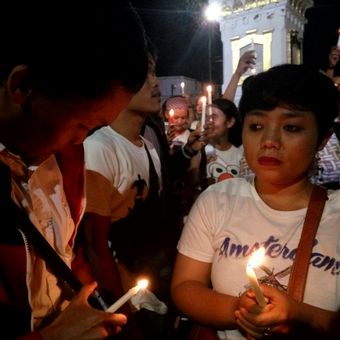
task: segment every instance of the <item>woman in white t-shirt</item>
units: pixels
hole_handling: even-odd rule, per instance
[[[313,331],[313,338],[325,338],[340,307],[340,281],[339,277],[340,259],[340,191],[329,191],[327,200],[316,236],[309,267],[303,303],[295,302],[286,291],[291,268],[296,252],[313,186],[309,179],[309,171],[313,164],[315,155],[326,143],[331,133],[331,126],[338,113],[338,95],[331,80],[324,75],[301,65],[280,65],[253,77],[244,91],[239,107],[243,120],[242,140],[246,159],[250,168],[254,173],[253,179],[235,178],[212,185],[200,195],[189,215],[178,245],[178,254],[172,280],[172,295],[174,303],[181,312],[194,321],[216,329],[219,339],[232,339],[259,338],[274,335],[286,336],[289,340],[293,338],[292,325],[303,325]],[[262,246],[266,249],[263,265],[255,270],[260,282],[270,282],[272,286],[260,284],[268,303],[261,311],[255,298],[249,291],[249,281],[246,274],[246,266],[252,252]]]
[[[239,116],[238,110],[234,103],[226,99],[219,98],[213,101],[212,112],[213,127],[207,136],[207,141],[208,143],[202,153],[200,169],[206,173],[200,174],[202,179],[207,178],[209,185],[229,178],[239,177],[240,169],[240,161],[243,155],[243,148],[241,145],[241,122]]]

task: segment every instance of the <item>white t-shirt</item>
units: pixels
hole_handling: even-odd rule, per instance
[[[214,290],[233,296],[237,296],[245,290],[248,284],[246,273],[246,267],[251,251],[262,245],[266,248],[266,255],[263,264],[267,270],[255,269],[258,279],[262,282],[269,274],[273,274],[280,285],[286,287],[288,283],[289,273],[300,237],[307,208],[294,211],[278,211],[271,208],[262,201],[251,182],[243,178],[234,178],[211,186],[199,196],[190,213],[178,245],[179,252],[187,256],[203,262],[212,263],[211,279]],[[334,191],[329,193],[312,252],[311,265],[309,269],[304,298],[304,302],[330,311],[337,311],[340,306],[340,283],[339,279],[340,257],[340,231],[339,227],[340,211],[340,191]],[[236,330],[220,332],[220,338],[227,336],[227,339],[244,339],[241,333]]]
[[[243,146],[237,147],[233,145],[227,150],[218,150],[209,144],[205,146],[205,150],[207,158],[207,177],[212,178],[217,182],[227,178],[238,177],[240,176],[240,161],[243,155]]]
[[[115,221],[127,216],[129,209],[133,208],[136,196],[146,197],[148,192],[149,184],[149,160],[144,146],[141,147],[137,146],[108,126],[98,130],[92,135],[87,138],[84,143],[85,151],[85,158],[87,173],[87,202],[86,211],[98,214],[104,216],[111,216],[111,222]],[[156,150],[150,142],[141,137],[149,150],[154,166],[159,178],[160,190],[161,188],[161,167],[159,158]]]

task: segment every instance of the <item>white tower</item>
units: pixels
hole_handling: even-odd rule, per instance
[[[237,65],[240,56],[245,51],[249,49],[256,49],[257,57],[256,71],[259,72],[266,70],[272,66],[284,63],[291,63],[300,64],[302,60],[301,49],[302,51],[302,42],[305,20],[304,16],[306,9],[312,6],[313,0],[209,0],[210,4],[217,2],[221,8],[221,15],[218,20],[220,25],[221,37],[223,45],[223,91],[230,79]],[[236,96],[236,101],[238,101],[240,94],[240,86],[243,80],[241,79]]]

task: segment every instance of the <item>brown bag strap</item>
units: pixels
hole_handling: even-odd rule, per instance
[[[327,193],[326,189],[318,186],[314,186],[310,199],[301,235],[297,249],[289,280],[288,289],[288,294],[293,297],[297,301],[302,302],[303,300],[305,287],[311,254],[316,234],[323,211],[325,203],[327,199]]]

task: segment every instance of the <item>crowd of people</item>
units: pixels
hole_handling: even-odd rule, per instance
[[[303,338],[309,334],[322,339],[339,337],[337,323],[340,311],[338,269],[340,261],[340,208],[339,85],[336,70],[340,55],[340,48],[331,48],[328,70],[319,71],[302,65],[278,65],[264,72],[249,76],[243,83],[241,101],[237,104],[233,101],[241,78],[257,62],[253,51],[244,52],[223,95],[211,101],[211,114],[202,125],[202,105],[198,97],[194,117],[190,113],[191,105],[188,96],[172,96],[162,104],[159,83],[156,73],[157,53],[135,10],[127,0],[97,1],[81,2],[6,2],[0,5],[0,23],[3,34],[0,65],[0,209],[3,218],[0,240],[0,339],[45,340],[92,339],[149,340],[182,339],[190,336],[190,330],[180,334],[180,320],[186,320],[187,324],[204,326],[214,339]],[[308,261],[309,267],[303,299],[297,302],[288,290],[300,239],[305,236],[304,222],[315,191],[320,185],[324,188],[327,198]],[[246,269],[251,253],[261,247],[265,248],[264,265],[256,268],[266,305],[261,307],[249,284]],[[149,278],[149,285],[113,313],[105,310],[134,286],[138,278]]]

